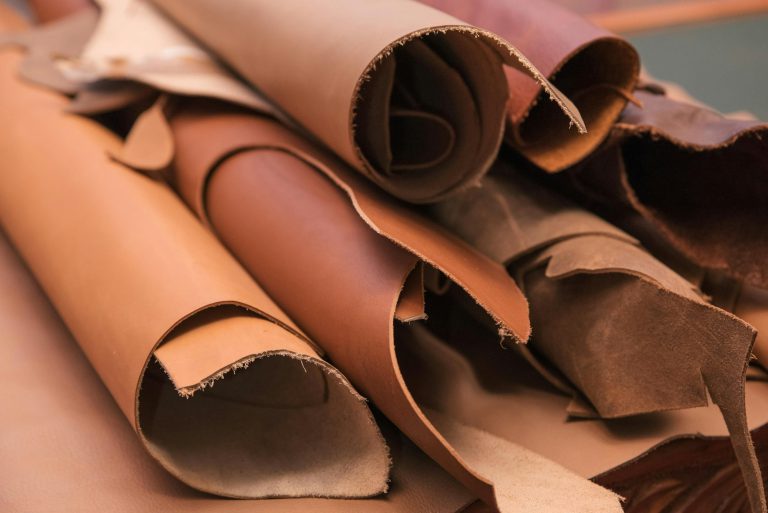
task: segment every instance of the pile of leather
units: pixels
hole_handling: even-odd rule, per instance
[[[767,512],[763,476],[768,450],[768,126],[750,118],[725,116],[662,84],[640,77],[639,56],[627,42],[544,0],[226,0],[33,0],[28,18],[0,4],[0,412],[0,503],[4,512],[105,511],[452,513]]]

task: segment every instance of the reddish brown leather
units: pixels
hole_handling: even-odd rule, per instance
[[[549,171],[559,171],[580,161],[594,150],[607,136],[631,95],[640,70],[639,55],[626,40],[592,24],[584,18],[548,0],[527,1],[519,0],[420,0],[452,15],[498,34],[520,49],[545,76],[575,103],[584,119],[588,132],[582,135],[564,122],[552,108],[540,87],[513,69],[506,69],[510,92],[508,105],[506,141],[535,164]]]
[[[265,513],[335,512],[356,513],[454,513],[473,501],[468,492],[411,444],[394,432],[390,438],[394,462],[390,492],[384,497],[365,500],[303,499],[249,500],[225,500],[195,491],[173,478],[147,455],[107,390],[28,271],[4,237],[0,234],[0,319],[0,374],[5,378],[0,393],[0,408],[3,412],[0,451],[0,500],[6,513],[69,511],[85,513],[150,511],[212,513],[236,512]]]

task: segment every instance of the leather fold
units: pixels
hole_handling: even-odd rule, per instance
[[[316,346],[197,221],[165,183],[134,172],[112,161],[108,154],[120,148],[121,142],[102,125],[64,112],[67,98],[23,83],[16,75],[22,56],[15,50],[0,52],[0,114],[6,122],[0,129],[0,150],[5,170],[0,181],[0,217],[2,225],[151,455],[171,473],[196,489],[230,497],[373,496],[386,490],[390,463],[387,447],[365,401],[339,372],[325,362]],[[3,19],[14,17],[8,10],[2,10]]]
[[[425,319],[403,322],[396,319],[422,265],[432,267],[448,277],[494,328],[497,350],[505,335],[524,341],[529,333],[526,302],[504,269],[380,190],[339,161],[272,120],[219,104],[191,100],[179,104],[169,119],[175,138],[176,155],[169,179],[181,195],[274,298],[384,414],[433,459],[488,504],[502,511],[620,511],[619,498],[519,445],[498,439],[472,426],[435,416],[411,395],[409,382],[401,373],[398,348],[407,342],[400,330],[430,322],[430,295],[424,291],[420,275],[416,283],[423,291]]]
[[[592,214],[526,178],[519,171],[500,160],[493,175],[486,177],[481,186],[430,208],[433,214],[441,223],[509,269],[530,301],[533,335],[528,356],[539,367],[553,366],[547,376],[561,372],[574,389],[571,394],[583,394],[599,417],[613,418],[657,411],[706,406],[708,394],[723,413],[756,512],[764,502],[762,479],[746,424],[743,388],[756,332],[750,325],[721,309],[711,306],[694,286],[652,256],[631,237]],[[570,413],[580,416],[591,414],[581,406]],[[563,389],[562,379],[554,382]]]
[[[505,140],[516,150],[537,166],[550,172],[560,171],[579,162],[590,154],[605,140],[628,101],[632,100],[633,92],[640,70],[639,54],[625,39],[594,25],[581,16],[548,0],[529,2],[522,0],[420,0],[425,3],[475,25],[496,33],[515,46],[564,94],[570,98],[579,110],[589,131],[583,135],[570,128],[540,86],[512,68],[505,68],[510,93],[507,107]]]
[[[665,96],[656,89],[637,90],[636,96],[642,106],[628,105],[614,129],[611,138],[593,157],[567,172],[568,188],[575,194],[603,209],[617,219],[626,221],[628,229],[636,230],[639,237],[648,232],[698,267],[717,273],[721,273],[755,287],[768,288],[768,276],[764,263],[768,257],[768,241],[762,224],[768,215],[766,180],[768,169],[766,146],[768,125],[759,121],[729,118],[706,107]]]

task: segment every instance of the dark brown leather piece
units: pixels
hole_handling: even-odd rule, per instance
[[[542,73],[577,106],[586,124],[587,134],[581,134],[566,122],[553,107],[539,86],[513,69],[505,69],[510,91],[508,106],[506,141],[536,165],[548,171],[558,171],[573,165],[591,153],[608,135],[631,95],[640,69],[638,54],[627,41],[592,24],[582,17],[548,0],[529,1],[517,0],[420,0],[423,2],[499,35],[521,50]]]
[[[433,417],[413,400],[400,372],[395,350],[399,342],[394,317],[404,284],[422,262],[433,265],[465,289],[483,309],[488,320],[502,333],[518,333],[520,306],[516,286],[502,268],[385,195],[351,171],[273,121],[214,105],[186,102],[171,116],[171,127],[176,137],[176,158],[172,179],[185,199],[206,220],[224,243],[326,352],[397,426],[442,466],[482,498],[504,511],[525,506],[528,510],[559,511],[564,503],[572,510],[612,511],[619,507],[614,497],[531,453],[519,460],[524,449],[471,428]],[[523,476],[544,480],[534,487]]]
[[[519,171],[499,161],[493,175],[486,177],[480,186],[430,208],[438,220],[506,267],[522,286],[530,302],[533,333],[531,349],[565,375],[580,393],[584,394],[599,415],[610,418],[666,410],[707,405],[707,392],[722,410],[754,501],[758,505],[763,501],[758,468],[747,430],[743,393],[745,374],[755,336],[755,329],[721,309],[711,307],[694,287],[637,245],[635,240],[588,212],[525,178]]]
[[[394,462],[389,492],[386,496],[363,500],[320,499],[226,500],[195,491],[173,478],[145,452],[109,393],[44,295],[5,238],[0,234],[0,321],[0,332],[4,335],[0,349],[0,374],[5,379],[0,394],[3,422],[0,428],[0,476],[3,511],[9,513],[62,511],[131,513],[141,511],[212,513],[236,512],[295,513],[310,511],[333,513],[410,513],[416,511],[431,513],[452,513],[460,511],[473,500],[468,492],[394,430],[389,437]]]
[[[768,287],[768,273],[764,264],[768,256],[768,235],[763,221],[768,217],[768,187],[767,126],[762,122],[730,119],[706,108],[639,90],[636,95],[642,106],[628,105],[616,126],[610,141],[587,162],[568,171],[572,186],[577,193],[600,206],[616,211],[616,219],[637,214],[648,223],[657,236],[699,267],[717,272],[762,288]]]

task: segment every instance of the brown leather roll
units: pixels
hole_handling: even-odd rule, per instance
[[[484,501],[504,511],[620,511],[616,497],[507,439],[503,440],[433,413],[410,395],[408,380],[403,380],[397,355],[401,326],[428,322],[429,301],[425,305],[424,277],[439,271],[464,291],[468,301],[476,303],[501,336],[511,336],[522,342],[528,335],[527,308],[515,284],[499,266],[374,187],[336,159],[318,149],[274,121],[216,105],[190,101],[178,105],[170,118],[176,149],[172,180],[185,199],[269,292],[327,352],[329,356],[409,438]]]
[[[153,0],[165,13],[215,53],[307,131],[328,146],[346,162],[392,194],[411,202],[432,202],[473,184],[489,167],[499,147],[509,91],[503,69],[504,63],[543,87],[557,106],[583,131],[583,123],[575,107],[549,83],[522,54],[499,37],[422,4],[405,0],[378,2],[367,0],[319,1],[293,0],[284,2],[258,1],[229,1],[225,8],[218,2],[206,0],[183,1]]]
[[[640,69],[639,56],[632,46],[624,39],[592,24],[584,18],[548,0],[531,1],[521,0],[420,0],[456,17],[500,35],[520,50],[555,86],[572,100],[581,113],[588,131],[583,135],[567,123],[547,99],[546,92],[515,70],[505,69],[510,91],[507,111],[506,141],[533,163],[550,172],[559,171],[576,163],[591,153],[606,137],[632,94]]]
[[[396,432],[388,436],[392,450],[393,466],[390,489],[386,496],[373,499],[334,499],[226,500],[195,491],[168,475],[144,450],[106,388],[31,275],[1,233],[0,236],[0,322],[3,340],[0,346],[0,373],[4,378],[4,386],[0,390],[0,407],[3,412],[0,449],[3,510],[10,513],[37,511],[77,511],[83,513],[149,511],[215,513],[296,513],[308,511],[334,513],[411,513],[415,511],[430,513],[452,513],[461,511],[474,500],[466,490]]]
[[[197,221],[165,183],[138,174],[115,163],[108,155],[122,144],[109,130],[90,120],[65,113],[66,98],[21,82],[16,73],[21,57],[17,50],[0,51],[0,117],[14,121],[0,127],[0,145],[4,169],[0,182],[0,221],[149,452],[170,472],[197,489],[234,497],[298,496],[371,496],[386,490],[389,462],[386,445],[364,400],[338,371],[321,359],[319,350]],[[7,7],[0,11],[5,27],[17,23]]]

